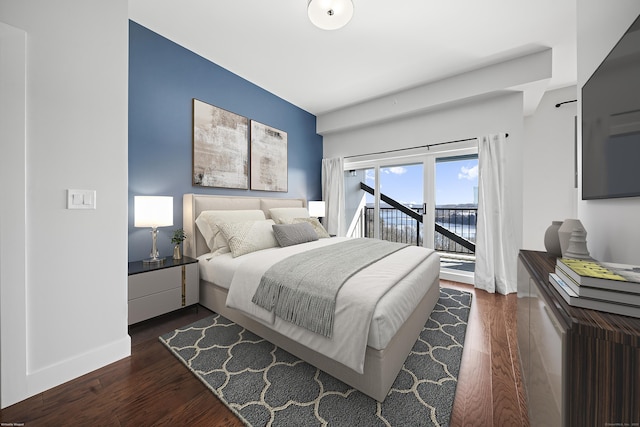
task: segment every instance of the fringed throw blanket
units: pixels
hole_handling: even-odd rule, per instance
[[[382,240],[359,238],[293,255],[275,264],[265,272],[253,297],[252,302],[270,311],[274,312],[276,316],[314,332],[330,338],[332,335],[336,296],[343,284],[352,276],[364,268],[385,257],[407,246]]]

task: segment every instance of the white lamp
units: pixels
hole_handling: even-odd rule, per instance
[[[309,0],[308,5],[308,15],[311,22],[319,28],[326,30],[333,30],[338,29],[346,25],[352,19],[354,8],[352,0]]]
[[[309,201],[308,204],[308,209],[310,217],[320,218],[321,217],[325,217],[326,215],[326,205],[324,201]]]
[[[143,260],[143,264],[162,264],[165,258],[158,258],[159,254],[157,248],[157,227],[169,226],[173,226],[173,197],[167,196],[134,196],[134,227],[151,227],[152,239],[152,250],[150,255],[150,259]]]

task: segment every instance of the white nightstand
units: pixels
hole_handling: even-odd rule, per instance
[[[128,321],[129,325],[194,304],[199,302],[199,279],[198,260],[187,257],[177,260],[167,257],[162,265],[145,265],[142,261],[128,262]]]

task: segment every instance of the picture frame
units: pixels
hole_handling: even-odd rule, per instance
[[[193,103],[192,176],[192,184],[196,186],[241,189],[248,189],[248,173],[249,157],[248,146],[249,124],[247,118],[199,100],[194,98]]]
[[[251,135],[250,139],[251,171],[250,176],[251,186],[251,190],[282,192],[288,192],[288,149],[287,132],[275,128],[251,119]]]

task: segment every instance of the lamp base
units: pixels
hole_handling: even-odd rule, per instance
[[[152,235],[152,249],[150,253],[151,258],[149,259],[143,260],[143,265],[150,266],[154,266],[163,265],[165,260],[164,258],[159,258],[159,253],[157,249],[157,227],[152,227],[151,233]]]
[[[149,259],[146,259],[142,261],[143,265],[160,265],[164,264],[165,260],[165,258],[153,258]]]

